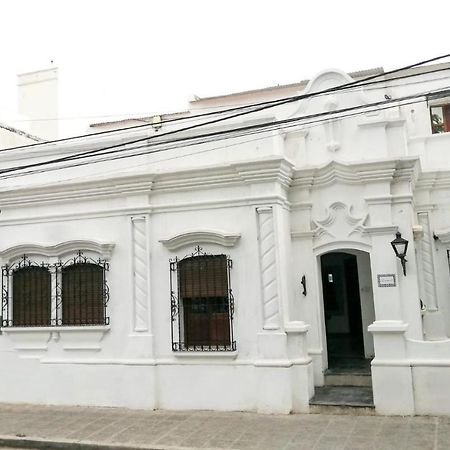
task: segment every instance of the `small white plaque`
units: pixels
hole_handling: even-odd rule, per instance
[[[395,274],[379,274],[377,275],[378,287],[395,287],[396,285],[396,279]]]

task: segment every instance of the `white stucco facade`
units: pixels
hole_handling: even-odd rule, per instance
[[[87,326],[2,326],[0,337],[0,401],[53,404],[123,406],[133,408],[241,410],[264,412],[307,412],[316,386],[323,386],[328,357],[320,257],[328,253],[341,252],[356,256],[365,357],[373,358],[371,367],[375,408],[379,414],[450,414],[450,280],[448,258],[450,243],[450,133],[432,134],[429,106],[425,100],[401,106],[402,102],[373,107],[339,120],[308,119],[300,126],[193,146],[180,146],[164,152],[0,180],[1,265],[12,265],[24,256],[50,265],[73,257],[76,252],[109,262],[107,277],[109,300],[107,306],[108,324]],[[211,255],[226,254],[231,258],[230,281],[234,300],[233,331],[235,351],[172,351],[170,261],[192,253],[198,245]],[[448,88],[450,79],[444,65],[441,72],[419,75],[425,68],[412,70],[415,76],[317,96],[199,128],[204,133],[360,106]],[[1,156],[1,169],[80,153],[148,137],[140,150],[150,149],[154,136],[186,126],[175,121],[155,128],[151,126],[8,152]],[[326,70],[307,83],[195,101],[186,116],[233,106],[322,91],[354,80],[340,70]],[[405,277],[390,244],[398,230],[409,242]],[[395,286],[383,286],[378,275],[393,275]],[[209,119],[200,117],[186,124],[199,123]],[[193,129],[181,135],[200,133]],[[306,293],[300,282],[304,275]]]

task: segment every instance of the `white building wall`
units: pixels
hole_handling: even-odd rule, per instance
[[[446,135],[431,136],[426,107],[421,103],[409,108],[357,115],[348,119],[271,132],[266,140],[257,136],[145,154],[139,157],[8,179],[0,192],[2,239],[0,255],[5,265],[12,252],[26,252],[30,258],[66,258],[77,249],[109,259],[110,325],[91,327],[56,327],[25,329],[4,326],[0,338],[0,359],[10,370],[0,371],[1,401],[122,406],[137,408],[252,410],[263,412],[307,411],[315,386],[323,385],[327,356],[319,256],[332,251],[346,251],[357,255],[366,355],[375,354],[372,369],[376,411],[389,414],[447,414],[449,391],[444,382],[450,363],[448,304],[449,277],[447,255],[450,240],[448,194],[450,166],[436,170],[444,161]],[[206,253],[229,255],[232,260],[231,283],[235,300],[234,328],[237,350],[229,352],[172,352],[169,260],[191,254],[199,244]],[[394,96],[443,87],[448,79],[424,80],[425,75],[396,85],[323,96],[231,121],[228,127],[351,107],[383,99],[386,92]],[[27,163],[141,139],[142,148],[150,151],[157,132],[150,129],[89,138],[75,143],[38,146],[27,153]],[[423,246],[418,211],[429,211],[430,229],[439,238],[430,242],[436,287],[436,311],[421,311]],[[302,88],[305,94],[351,81],[343,71],[324,71]],[[406,277],[389,244],[398,229],[409,241]],[[11,152],[0,160],[2,169],[26,161],[20,152]],[[394,274],[396,286],[382,288],[377,280],[380,274]],[[306,281],[306,296],[300,283],[303,275]],[[435,401],[440,392],[444,399],[441,405]]]

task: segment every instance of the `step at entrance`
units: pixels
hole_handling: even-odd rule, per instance
[[[323,386],[321,387],[316,387],[314,396],[310,401],[311,405],[331,406],[338,407],[369,408],[374,409],[372,386]]]
[[[375,414],[374,406],[370,365],[370,360],[366,359],[343,358],[338,361],[334,361],[330,368],[325,373],[325,385],[320,387],[316,387],[314,397],[310,400],[311,412],[329,413],[366,414]]]
[[[372,382],[370,373],[349,373],[329,370],[325,372],[325,386],[361,386],[370,387],[372,386]]]

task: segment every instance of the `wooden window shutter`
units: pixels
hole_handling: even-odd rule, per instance
[[[63,325],[91,325],[104,324],[105,318],[105,314],[103,298],[104,276],[104,272],[102,267],[94,264],[86,263],[81,264],[74,264],[63,268],[62,273],[62,321]]]
[[[49,271],[46,267],[30,266],[16,270],[13,274],[13,326],[46,326],[50,325],[51,304],[51,276]]]
[[[230,345],[230,325],[228,295],[228,276],[227,257],[223,255],[201,255],[187,258],[179,262],[178,271],[179,291],[183,306],[184,339],[187,346],[213,347]]]
[[[206,255],[203,256],[187,258],[179,262],[179,277],[180,295],[184,298],[224,297],[228,295],[227,263],[227,259],[225,255]]]

